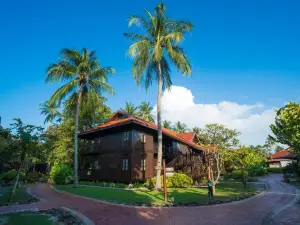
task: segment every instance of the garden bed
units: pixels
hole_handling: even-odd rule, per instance
[[[27,186],[23,186],[21,187],[16,189],[16,191],[11,203],[9,204],[30,204],[30,203],[38,201],[39,200],[30,195],[26,192]],[[3,186],[1,187],[0,188],[0,206],[8,205],[8,201],[10,193],[12,186]]]
[[[77,188],[73,188],[72,185],[60,185],[56,186],[56,189],[62,191],[72,194],[118,204],[141,206],[170,206],[209,205],[241,200],[255,195],[263,190],[263,188],[259,189],[253,184],[249,184],[247,188],[244,188],[242,183],[221,183],[216,185],[216,192],[214,200],[210,200],[207,193],[207,188],[168,188],[168,198],[169,202],[166,204],[164,200],[163,192],[155,192],[150,190],[146,191],[138,190],[120,190],[108,188],[102,189],[93,187],[83,186]]]
[[[44,225],[65,224],[79,225],[86,224],[82,219],[75,215],[64,209],[46,209],[48,210],[30,211],[17,212],[6,214],[4,214],[0,215],[0,224],[3,225],[20,225],[18,224],[27,225],[40,224]]]

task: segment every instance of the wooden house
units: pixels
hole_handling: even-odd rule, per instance
[[[110,120],[106,123],[85,131],[79,132],[80,144],[79,176],[81,180],[94,180],[111,181],[127,183],[138,181],[142,181],[154,177],[156,173],[155,169],[157,162],[157,125],[148,122],[136,117],[130,116],[123,112],[117,111]],[[202,166],[204,160],[203,153],[208,150],[206,146],[199,144],[199,137],[193,132],[189,133],[179,134],[173,131],[163,128],[163,156],[168,167],[172,167],[177,171],[185,172],[191,176],[195,177],[203,175],[203,170]]]

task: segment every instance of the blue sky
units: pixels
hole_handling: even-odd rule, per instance
[[[193,92],[195,103],[216,104],[222,101],[235,102],[239,104],[252,104],[261,103],[270,108],[279,107],[290,100],[300,101],[300,28],[299,1],[254,0],[202,1],[176,1],[166,0],[167,14],[176,19],[184,18],[192,21],[195,26],[192,34],[187,35],[183,45],[192,63],[193,69],[193,74],[191,78],[182,77],[177,71],[173,69],[173,85],[182,86]],[[103,66],[112,65],[118,72],[108,80],[116,91],[116,95],[108,98],[108,105],[115,110],[123,106],[126,100],[137,104],[144,100],[149,101],[154,105],[156,101],[156,85],[147,92],[136,86],[130,72],[132,62],[125,54],[130,42],[124,39],[122,33],[133,30],[127,26],[127,18],[133,14],[143,15],[144,7],[152,11],[157,1],[140,1],[136,0],[118,1],[64,1],[60,0],[44,1],[23,1],[9,0],[1,2],[0,13],[0,26],[1,30],[0,41],[1,52],[0,57],[1,78],[0,87],[0,114],[3,126],[8,126],[13,117],[21,117],[25,123],[42,125],[44,119],[37,109],[39,104],[47,100],[59,85],[45,84],[45,70],[49,64],[57,61],[59,51],[63,48],[80,48],[84,47],[95,50]]]

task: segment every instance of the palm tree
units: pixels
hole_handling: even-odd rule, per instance
[[[59,120],[59,118],[61,115],[62,114],[58,111],[59,105],[58,106],[55,102],[51,102],[47,101],[45,103],[41,104],[39,109],[41,110],[41,114],[45,115],[46,117],[43,124],[48,123],[48,131],[50,127],[50,123],[57,119]]]
[[[150,102],[147,102],[143,101],[140,106],[138,106],[139,111],[137,112],[137,116],[144,120],[145,120],[151,123],[155,123],[154,117],[152,113],[151,113],[153,109],[153,108],[150,104]]]
[[[129,56],[133,59],[132,72],[137,85],[144,84],[147,90],[151,85],[153,80],[157,80],[158,84],[157,109],[158,141],[158,150],[157,169],[155,190],[161,190],[161,183],[160,179],[162,159],[162,132],[161,109],[161,100],[163,88],[169,88],[172,84],[170,74],[170,69],[167,57],[183,75],[191,75],[191,66],[183,49],[179,44],[184,38],[184,33],[192,30],[193,25],[188,20],[175,20],[168,18],[165,14],[166,9],[163,2],[155,7],[155,14],[153,15],[145,9],[147,18],[139,16],[131,16],[129,19],[129,26],[135,24],[143,29],[143,34],[131,33],[125,33],[124,36],[135,42],[129,47],[128,52]]]
[[[184,133],[188,132],[188,128],[186,124],[182,123],[179,121],[178,120],[173,129],[178,133]]]
[[[201,128],[200,128],[196,126],[197,127],[195,127],[192,129],[194,133],[195,132],[198,136],[200,134]]]
[[[163,127],[167,129],[172,130],[173,129],[172,126],[172,122],[170,121],[164,120],[163,123]]]
[[[125,108],[120,110],[126,113],[131,116],[136,116],[137,111],[138,107],[134,106],[134,104],[130,102],[127,102],[126,100],[125,104]]]
[[[77,95],[77,102],[75,118],[74,147],[74,187],[78,187],[78,136],[78,121],[81,101],[83,96],[84,96],[88,93],[94,93],[101,96],[102,91],[106,91],[109,93],[114,94],[114,90],[107,84],[107,76],[115,72],[115,70],[111,67],[101,67],[98,60],[95,55],[95,51],[90,51],[84,48],[80,51],[68,49],[63,49],[61,52],[62,59],[58,62],[49,66],[47,70],[47,75],[46,82],[52,83],[68,81],[52,95],[50,102],[56,102],[60,105],[61,101],[69,95]]]

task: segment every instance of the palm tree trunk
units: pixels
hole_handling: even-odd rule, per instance
[[[158,62],[158,90],[157,109],[157,117],[158,135],[158,151],[157,164],[156,171],[157,169],[156,180],[156,184],[154,190],[159,191],[161,190],[161,181],[160,177],[161,175],[162,157],[162,131],[161,112],[161,106],[162,88],[163,84],[162,81],[161,68],[161,64],[162,63]]]
[[[74,182],[73,187],[78,187],[78,124],[80,108],[81,101],[82,95],[82,86],[81,84],[80,89],[77,104],[76,109],[75,124],[74,141]]]

